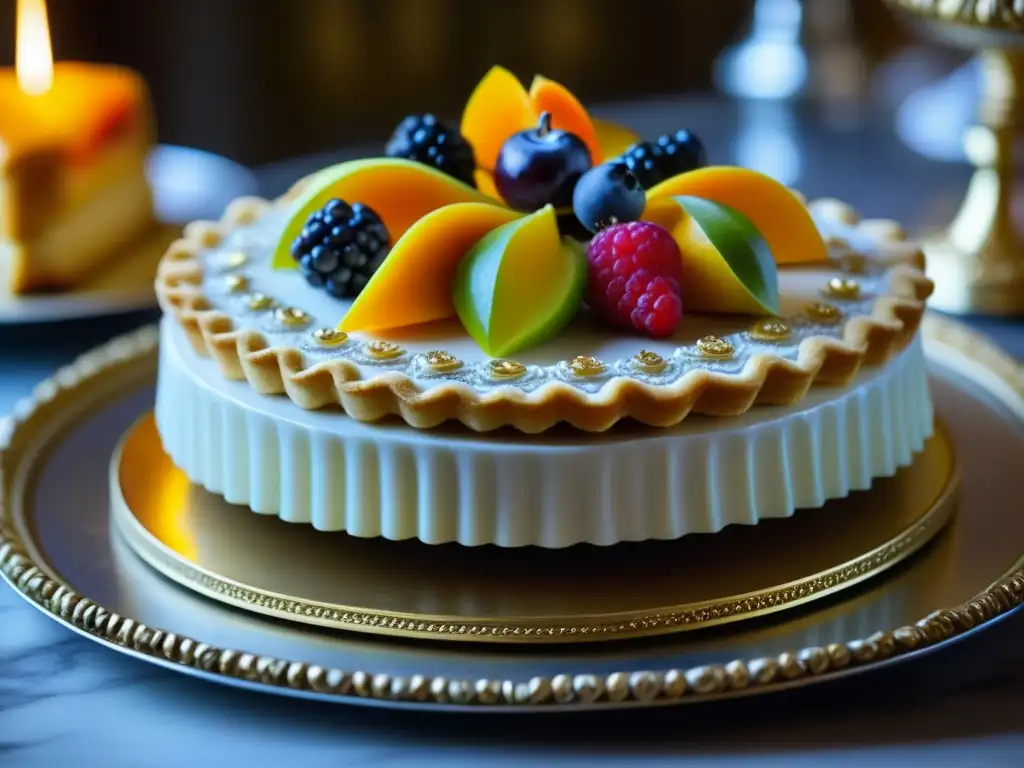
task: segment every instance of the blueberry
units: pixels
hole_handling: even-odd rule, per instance
[[[639,220],[645,210],[646,194],[635,176],[621,161],[599,165],[583,175],[576,186],[573,197],[573,208],[576,216],[587,229],[594,233],[611,224]]]

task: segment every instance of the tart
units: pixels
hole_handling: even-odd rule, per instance
[[[166,450],[191,480],[255,511],[355,535],[470,544],[562,546],[674,537],[785,515],[848,494],[910,463],[932,432],[932,413],[918,327],[930,289],[920,250],[891,220],[860,220],[853,209],[835,200],[811,201],[747,169],[707,166],[700,140],[685,130],[645,143],[622,128],[593,121],[569,91],[541,77],[528,89],[498,67],[477,86],[457,131],[428,116],[412,116],[397,128],[384,157],[340,164],[301,180],[280,200],[238,199],[218,222],[195,222],[167,252],[156,285],[165,314],[156,417]]]
[[[147,87],[137,74],[124,68],[63,64],[51,90],[40,103],[20,96],[13,70],[0,75],[0,103],[7,105],[0,113],[0,291],[15,294],[71,289],[88,278],[97,268],[156,228],[152,194],[146,175],[145,160],[154,143],[154,124]]]

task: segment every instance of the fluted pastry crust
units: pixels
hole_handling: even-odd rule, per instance
[[[792,404],[798,402],[813,384],[848,385],[862,365],[882,365],[909,344],[919,326],[933,284],[923,273],[923,255],[892,221],[858,220],[852,208],[831,199],[808,204],[817,217],[853,227],[887,243],[896,255],[885,279],[886,293],[877,296],[868,314],[847,319],[838,338],[811,336],[801,340],[795,360],[766,352],[754,355],[740,371],[728,373],[697,369],[668,384],[654,384],[630,377],[613,377],[594,392],[554,380],[531,392],[511,386],[481,392],[456,380],[421,387],[406,373],[381,368],[368,377],[362,368],[343,358],[308,363],[300,349],[272,344],[261,330],[240,327],[229,314],[215,307],[203,291],[204,265],[200,255],[236,229],[258,220],[274,203],[256,198],[236,199],[219,222],[194,222],[168,251],[160,265],[156,285],[160,306],[183,328],[197,354],[215,359],[222,374],[230,380],[244,380],[263,394],[285,394],[304,410],[338,406],[358,421],[375,421],[394,414],[416,428],[430,428],[452,419],[480,432],[508,426],[529,433],[541,432],[563,422],[585,431],[602,432],[626,418],[654,427],[671,427],[692,414],[728,417],[742,414],[756,404]]]

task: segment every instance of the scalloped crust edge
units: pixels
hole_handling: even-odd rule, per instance
[[[612,379],[596,393],[588,394],[562,382],[552,382],[529,394],[508,386],[484,394],[456,382],[422,390],[405,374],[387,372],[362,380],[358,367],[346,360],[329,360],[304,368],[302,352],[293,348],[273,348],[259,331],[236,328],[230,316],[214,308],[202,292],[203,268],[198,254],[216,245],[233,230],[254,222],[275,204],[262,198],[245,197],[231,202],[219,222],[196,221],[186,227],[182,237],[171,245],[160,264],[155,287],[161,309],[180,325],[197,355],[214,358],[224,378],[248,382],[257,392],[268,395],[286,394],[297,406],[312,410],[337,405],[351,417],[368,423],[396,415],[415,428],[428,429],[447,421],[457,421],[477,432],[511,427],[525,433],[540,433],[562,422],[589,432],[603,432],[625,418],[653,427],[673,427],[692,413],[723,417],[741,415],[756,404],[787,405],[800,401],[812,384],[847,385],[863,365],[882,364],[903,349],[915,335],[934,284],[923,274],[924,258],[919,248],[908,240],[899,225],[889,220],[859,220],[851,206],[828,198],[808,204],[823,219],[854,226],[890,244],[899,258],[888,274],[889,293],[875,301],[871,315],[848,320],[841,339],[810,337],[801,342],[796,362],[765,354],[755,355],[737,375],[693,370],[671,386],[654,386],[626,378]]]

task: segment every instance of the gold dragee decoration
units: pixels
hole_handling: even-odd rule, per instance
[[[769,318],[757,321],[750,329],[749,333],[751,337],[759,341],[768,342],[776,342],[783,341],[789,338],[792,332],[791,328],[787,322],[777,318]]]
[[[275,310],[275,319],[283,325],[291,327],[299,327],[308,324],[309,320],[308,314],[304,311],[295,307],[286,307]]]
[[[646,350],[642,350],[634,356],[633,361],[634,367],[646,373],[658,373],[664,370],[666,363],[665,359],[660,355],[654,352]]]
[[[842,312],[835,305],[825,302],[815,302],[805,305],[805,312],[810,319],[822,324],[833,325],[839,322],[842,318]]]
[[[433,370],[440,373],[450,372],[462,368],[463,362],[448,352],[443,350],[431,350],[424,355],[424,359],[428,366]]]
[[[710,335],[701,338],[697,341],[696,345],[699,351],[703,356],[711,358],[728,358],[732,356],[734,352],[734,346],[729,342],[714,335]]]
[[[495,379],[511,379],[521,377],[526,371],[526,367],[519,362],[505,359],[495,359],[488,362],[488,368],[490,376]]]
[[[365,349],[368,355],[373,358],[380,360],[387,360],[396,358],[402,355],[404,352],[403,348],[394,342],[386,341],[375,341],[366,344]]]
[[[248,309],[255,311],[261,311],[269,309],[274,305],[274,301],[270,296],[258,292],[251,295],[247,302]]]
[[[331,328],[320,328],[313,332],[312,336],[314,340],[318,345],[328,347],[338,346],[346,342],[348,338],[347,333]]]
[[[246,276],[237,274],[226,277],[225,284],[226,290],[231,293],[239,293],[245,291],[249,285],[249,281]]]
[[[582,377],[588,377],[597,375],[601,373],[605,370],[605,365],[599,360],[593,357],[587,356],[576,356],[569,364],[569,368],[575,376]]]
[[[861,290],[860,285],[856,280],[847,278],[832,278],[827,284],[823,291],[826,296],[834,299],[843,300],[855,300],[859,298]]]

